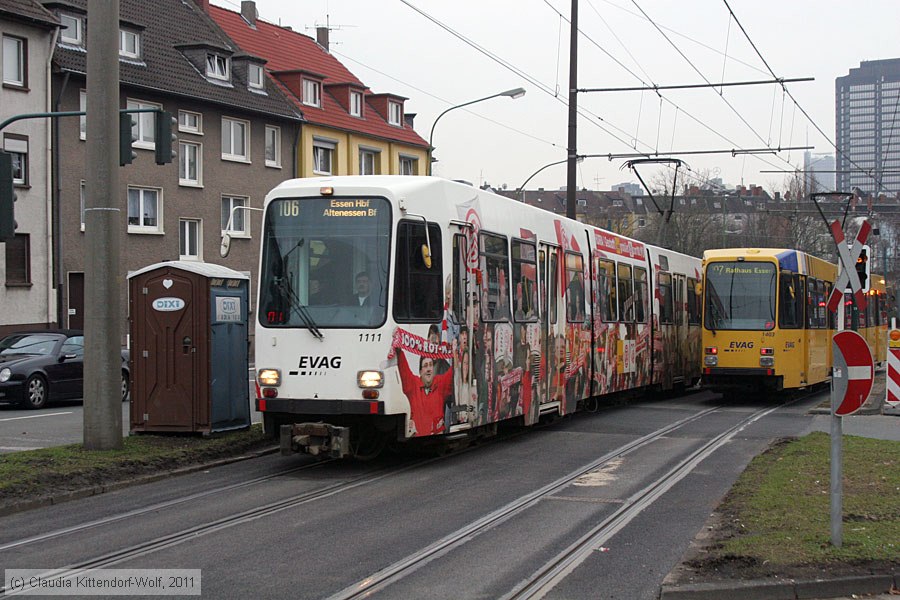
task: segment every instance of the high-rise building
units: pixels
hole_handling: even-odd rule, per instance
[[[818,153],[804,152],[804,165],[803,169],[808,179],[809,184],[815,184],[816,191],[831,191],[835,189],[835,162],[834,155],[830,153]]]
[[[836,79],[836,142],[840,151],[837,155],[837,191],[850,191],[857,187],[865,193],[894,195],[900,192],[900,58],[881,60],[863,61],[858,68],[852,68],[848,75]]]

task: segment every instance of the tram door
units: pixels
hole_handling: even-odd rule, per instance
[[[680,358],[674,362],[673,382],[684,381],[686,368],[683,358],[689,355],[686,351],[687,343],[686,284],[686,276],[678,273],[673,276],[674,288],[674,328],[675,332],[674,339],[674,348],[675,356]]]
[[[466,267],[469,254],[469,245],[465,234],[455,234],[453,238],[453,254],[450,297],[451,309],[445,317],[447,322],[445,342],[457,341],[457,348],[453,358],[454,374],[454,391],[453,400],[447,408],[448,429],[455,431],[469,428],[476,424],[477,407],[476,386],[474,379],[475,362],[473,352],[473,325],[475,317],[474,290],[474,281],[470,280],[472,276],[472,270]]]
[[[540,371],[543,375],[539,383],[539,403],[545,404],[562,400],[564,391],[564,381],[560,381],[559,367],[558,338],[562,341],[562,368],[564,374],[565,364],[565,352],[564,337],[557,336],[559,299],[559,284],[558,280],[559,258],[558,249],[549,245],[541,244],[539,253],[541,302],[541,332],[543,348]]]

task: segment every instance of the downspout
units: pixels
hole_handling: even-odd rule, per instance
[[[50,193],[51,206],[46,216],[47,222],[47,263],[46,267],[47,295],[47,311],[46,316],[48,324],[52,323],[56,312],[57,327],[60,327],[59,318],[58,291],[54,294],[56,266],[55,253],[58,237],[58,233],[55,203],[53,197],[53,174],[51,168],[46,168],[45,191]],[[44,105],[50,108],[52,100],[52,61],[59,33],[59,28],[54,28],[51,38],[45,73],[46,96]],[[46,150],[45,159],[48,165],[54,165],[53,159],[55,146],[53,138],[53,120],[46,129]]]
[[[299,146],[301,135],[302,121],[297,123],[297,124],[294,142],[292,150],[293,152],[293,178],[297,178],[299,171],[299,165],[298,163],[300,158],[299,153]]]
[[[60,177],[60,159],[59,148],[60,142],[59,119],[55,117],[52,121],[52,133],[53,141],[51,153],[52,157],[52,178],[54,182],[52,190],[52,218],[53,242],[53,261],[54,281],[56,289],[57,321],[59,327],[64,327],[68,324],[64,322],[63,315],[65,283],[63,279],[62,264],[62,240],[61,233],[60,200],[62,187]],[[66,71],[61,86],[53,107],[54,113],[59,111],[61,100],[67,88],[71,72]]]

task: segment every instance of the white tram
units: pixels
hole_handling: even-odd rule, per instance
[[[434,177],[357,176],[288,180],[270,192],[265,199],[255,353],[258,390],[257,409],[263,413],[266,432],[281,441],[282,451],[331,456],[367,456],[389,443],[422,438],[444,441],[495,433],[498,422],[513,419],[530,426],[545,414],[566,415],[604,395],[643,388],[665,389],[694,383],[700,377],[700,260],[639,242],[473,187]]]

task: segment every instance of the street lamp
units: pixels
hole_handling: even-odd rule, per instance
[[[432,155],[433,147],[432,141],[435,127],[440,118],[452,110],[497,97],[504,96],[509,97],[513,99],[517,99],[525,95],[526,90],[522,88],[513,89],[453,106],[445,110],[437,116],[432,126],[429,137],[429,175],[433,174],[431,164],[434,160]]]
[[[552,162],[541,167],[529,176],[521,185],[517,190],[517,199],[521,202],[523,196],[526,184],[538,174],[545,169],[549,167],[567,162],[568,158],[563,160]],[[576,156],[576,162],[580,163],[584,161],[584,156],[578,155],[580,156]]]

